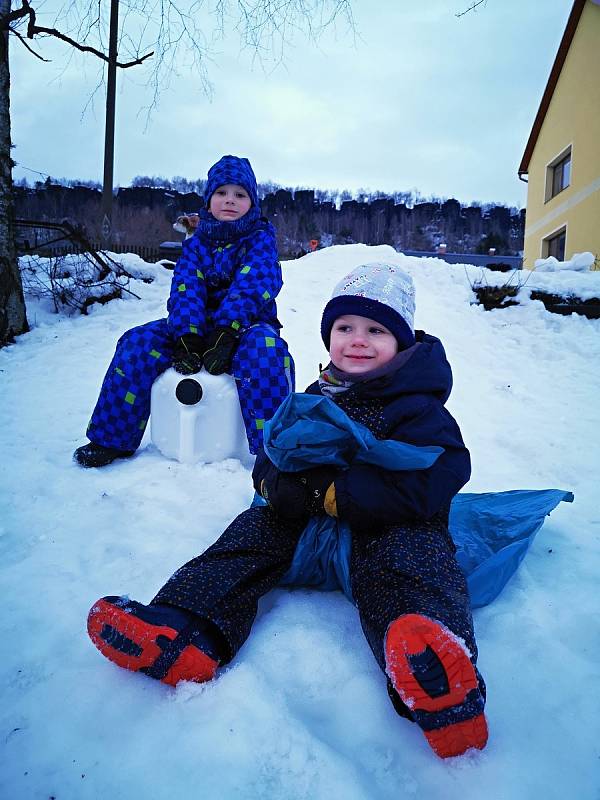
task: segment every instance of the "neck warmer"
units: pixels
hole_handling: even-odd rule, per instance
[[[208,242],[213,243],[228,243],[236,241],[255,228],[257,223],[260,219],[261,213],[259,207],[253,206],[244,216],[236,220],[230,221],[219,221],[206,209],[202,209],[199,214],[199,222],[196,231],[196,235]]]

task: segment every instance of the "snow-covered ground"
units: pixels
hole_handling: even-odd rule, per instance
[[[251,637],[233,663],[208,685],[181,684],[176,690],[113,666],[89,642],[85,627],[88,608],[100,595],[125,593],[145,603],[179,565],[208,546],[252,497],[249,472],[237,461],[190,466],[166,459],[146,440],[134,459],[100,470],[81,470],[70,460],[74,448],[85,441],[85,428],[116,339],[126,328],[163,315],[171,274],[157,266],[155,283],[134,287],[143,300],[114,301],[84,317],[51,316],[41,305],[29,304],[31,332],[0,352],[1,631],[0,796],[8,800],[167,799],[183,797],[301,800],[420,798],[424,800],[597,800],[600,796],[600,438],[600,321],[551,315],[539,301],[488,313],[475,304],[464,267],[405,257],[386,247],[354,245],[327,249],[284,264],[285,285],[278,302],[285,335],[296,359],[299,389],[310,383],[325,355],[318,332],[321,310],[336,280],[359,262],[387,259],[401,264],[414,278],[417,289],[416,325],[442,337],[454,370],[455,387],[449,403],[473,456],[473,476],[467,491],[496,491],[514,488],[557,488],[574,491],[574,504],[561,503],[542,528],[521,567],[498,599],[475,614],[481,669],[487,681],[490,740],[486,750],[448,761],[437,760],[417,728],[397,716],[388,700],[384,681],[361,633],[356,612],[340,593],[278,590],[265,597]]]

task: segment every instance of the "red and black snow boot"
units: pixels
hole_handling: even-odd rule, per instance
[[[90,610],[87,624],[89,636],[101,653],[120,667],[143,673],[172,686],[183,680],[202,682],[209,681],[214,677],[219,661],[213,638],[203,627],[203,621],[186,611],[166,605],[144,605],[124,597],[107,596],[97,601]]]
[[[385,641],[386,671],[396,691],[405,705],[409,708],[432,748],[439,757],[446,758],[461,755],[471,748],[484,749],[488,738],[487,723],[483,712],[485,696],[480,679],[463,642],[443,625],[422,615],[408,614],[398,618],[389,626]]]

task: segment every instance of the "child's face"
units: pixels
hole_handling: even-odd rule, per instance
[[[233,184],[227,184],[218,187],[212,195],[209,202],[209,210],[213,217],[220,221],[233,221],[241,218],[250,210],[252,203],[247,191],[242,186]]]
[[[329,355],[333,364],[339,369],[347,373],[358,374],[370,371],[382,366],[392,359],[398,353],[398,344],[396,339],[389,330],[378,322],[366,317],[355,315],[347,315],[337,318],[331,330]]]

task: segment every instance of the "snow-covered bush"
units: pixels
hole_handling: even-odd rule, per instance
[[[91,252],[78,254],[49,257],[26,256],[19,259],[24,291],[26,296],[40,300],[48,300],[55,313],[86,314],[90,306],[96,303],[104,304],[114,299],[120,299],[125,294],[139,298],[129,287],[132,278],[140,277],[147,282],[152,280],[151,276],[134,275],[124,268],[122,264],[106,253]]]

